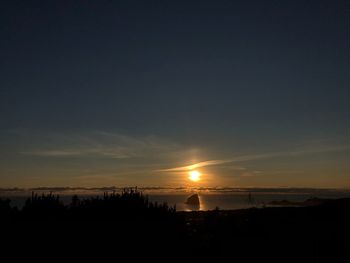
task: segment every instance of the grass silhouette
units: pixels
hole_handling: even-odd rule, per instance
[[[25,243],[37,257],[43,247],[55,255],[75,255],[88,261],[92,256],[98,256],[100,262],[116,255],[129,257],[128,262],[143,261],[147,260],[165,262],[173,261],[180,262],[257,262],[261,261],[276,262],[339,262],[340,258],[346,256],[349,246],[350,226],[350,199],[327,200],[318,205],[301,207],[278,207],[256,208],[228,211],[217,209],[210,211],[176,212],[176,207],[163,203],[152,202],[136,188],[127,188],[120,193],[112,192],[99,196],[81,199],[75,195],[69,204],[63,204],[59,196],[52,193],[38,195],[34,193],[26,201],[22,209],[12,208],[10,199],[0,199],[0,223],[2,239],[6,241],[6,245],[11,244],[11,240],[17,244],[19,240],[31,240]],[[67,250],[57,249],[64,244]]]
[[[71,202],[65,205],[60,199],[60,195],[56,195],[51,192],[47,194],[43,193],[39,195],[33,191],[31,197],[26,200],[24,205],[21,210],[11,207],[11,199],[0,199],[0,213],[8,217],[12,217],[16,219],[45,219],[49,218],[54,219],[108,219],[153,218],[161,219],[170,218],[174,216],[176,212],[176,206],[169,206],[165,201],[164,203],[150,202],[147,196],[135,188],[126,188],[120,193],[113,192],[111,193],[105,192],[102,196],[98,196],[80,199],[77,195],[72,196]]]

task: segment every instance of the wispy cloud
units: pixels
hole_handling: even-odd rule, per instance
[[[82,135],[53,134],[42,136],[40,139],[40,148],[36,146],[30,146],[28,150],[21,151],[22,154],[37,156],[48,157],[96,156],[119,159],[145,156],[157,153],[161,153],[172,152],[180,149],[179,145],[158,138],[154,136],[141,137],[134,137],[116,133],[101,132],[97,131]]]
[[[201,167],[217,165],[228,163],[232,162],[232,160],[207,160],[209,161],[205,161],[197,163],[190,165],[184,166],[158,170],[158,171],[167,172],[175,172],[186,171],[196,169]]]
[[[181,172],[196,169],[202,167],[217,165],[221,165],[229,163],[234,163],[248,161],[252,161],[256,160],[274,158],[288,156],[296,156],[317,153],[321,153],[339,151],[346,150],[350,149],[350,146],[332,146],[330,147],[319,148],[313,149],[304,149],[292,151],[285,151],[269,153],[258,154],[246,155],[238,156],[227,159],[217,160],[208,160],[200,162],[185,166],[176,167],[156,170],[162,172]],[[238,167],[244,170],[244,167]],[[261,173],[261,171],[258,172]]]
[[[83,153],[78,151],[59,150],[45,150],[41,151],[40,150],[36,151],[20,152],[23,154],[39,156],[64,156],[71,156],[80,155]]]
[[[133,157],[134,155],[132,153],[125,150],[121,150],[117,148],[111,149],[102,149],[87,148],[83,149],[70,149],[54,150],[56,149],[48,150],[44,150],[24,151],[20,152],[23,154],[36,156],[47,157],[66,157],[83,156],[81,157],[88,156],[103,156],[111,158],[120,159]]]
[[[339,151],[346,150],[350,149],[350,146],[334,146],[324,147],[309,149],[303,149],[291,151],[285,151],[270,153],[259,154],[251,155],[247,155],[239,156],[231,158],[231,162],[239,162],[256,160],[263,159],[279,157],[290,156],[298,156],[302,155],[311,154],[322,153]]]

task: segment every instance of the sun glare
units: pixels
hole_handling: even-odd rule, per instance
[[[189,174],[189,179],[194,182],[198,182],[201,178],[200,179],[201,174],[200,172],[193,170],[195,171],[190,171]]]

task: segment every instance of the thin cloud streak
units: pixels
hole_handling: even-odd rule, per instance
[[[68,157],[71,156],[81,155],[82,153],[78,151],[74,151],[58,150],[51,150],[46,151],[36,151],[30,152],[32,151],[26,152],[21,152],[21,154],[31,155],[38,156],[48,156],[46,157],[54,156],[52,157],[58,156],[56,157],[63,156],[61,157],[68,156]]]
[[[217,165],[228,163],[232,162],[232,160],[207,160],[209,161],[205,161],[190,165],[186,166],[172,168],[166,169],[157,170],[159,171],[164,172],[173,172],[186,171],[196,169],[201,167]]]
[[[262,154],[250,155],[246,155],[234,157],[229,159],[217,160],[209,160],[185,166],[171,168],[156,170],[159,172],[181,172],[196,169],[202,167],[217,165],[221,165],[227,163],[250,161],[279,157],[290,156],[297,156],[306,154],[319,153],[347,150],[350,149],[350,146],[332,146],[334,147],[329,147],[317,149],[307,149],[296,151],[290,151],[270,153]]]
[[[40,138],[41,142],[44,146],[38,149],[35,145],[31,150],[20,151],[21,154],[45,157],[72,157],[79,156],[83,157],[90,156],[98,156],[108,158],[121,159],[137,157],[148,156],[158,153],[166,154],[183,149],[178,145],[153,136],[143,137],[134,137],[117,133],[97,132],[92,132],[82,135],[69,135],[65,134],[61,135],[47,135]]]
[[[118,149],[111,150],[105,149],[82,149],[80,150],[46,150],[40,151],[42,150],[35,151],[21,152],[21,154],[37,156],[44,157],[67,157],[82,156],[97,155],[118,159],[128,158],[133,157],[131,153],[128,154],[124,153]]]

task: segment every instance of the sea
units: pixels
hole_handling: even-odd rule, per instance
[[[137,188],[145,195],[147,195],[150,201],[160,203],[166,203],[170,206],[176,206],[176,211],[204,211],[217,209],[224,210],[232,210],[249,208],[254,207],[261,207],[270,206],[270,201],[280,201],[284,200],[293,201],[304,201],[310,198],[329,198],[333,199],[340,198],[350,198],[350,189],[328,189],[282,188],[189,188],[169,188],[153,187],[151,188]],[[37,194],[46,194],[51,193],[59,195],[62,203],[69,204],[73,195],[77,195],[82,199],[97,196],[103,196],[103,193],[121,192],[126,188],[109,187],[107,188],[47,188],[25,189],[11,188],[13,189],[0,189],[0,198],[7,198],[11,199],[11,205],[20,208],[25,204],[26,199],[30,197],[33,192]],[[193,194],[199,194],[200,206],[193,206],[185,204],[186,199]]]

